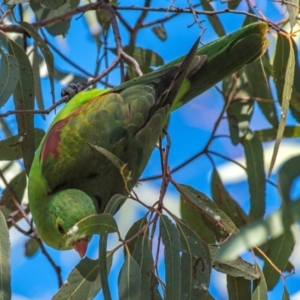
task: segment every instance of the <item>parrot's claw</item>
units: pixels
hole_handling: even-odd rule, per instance
[[[62,97],[68,96],[70,101],[72,98],[86,87],[86,84],[82,83],[70,83],[68,86],[62,89],[61,94]]]

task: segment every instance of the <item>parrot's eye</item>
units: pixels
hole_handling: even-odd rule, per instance
[[[64,234],[65,232],[65,231],[60,223],[57,224],[57,228],[59,232],[59,233]]]

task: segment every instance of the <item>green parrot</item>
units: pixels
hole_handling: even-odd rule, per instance
[[[69,101],[56,116],[36,153],[29,176],[28,188],[30,209],[39,235],[44,242],[56,249],[64,250],[74,248],[83,258],[91,237],[87,236],[73,239],[65,236],[69,229],[82,219],[90,215],[103,212],[108,202],[114,194],[121,194],[127,196],[129,192],[119,170],[106,155],[97,150],[97,146],[103,148],[126,164],[131,173],[130,187],[134,187],[144,169],[165,125],[171,111],[178,108],[237,70],[260,57],[268,47],[266,36],[268,28],[267,23],[252,23],[244,28],[197,49],[198,41],[186,56],[176,59],[153,72],[131,80],[111,89],[82,91]]]

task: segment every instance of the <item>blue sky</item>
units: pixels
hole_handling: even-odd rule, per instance
[[[220,112],[223,102],[216,90],[211,89],[189,103],[172,114],[169,130],[172,141],[172,146],[170,156],[170,166],[174,167],[202,149]],[[57,280],[53,270],[40,251],[32,258],[24,257],[24,244],[26,238],[14,230],[11,230],[12,250],[11,256],[12,268],[12,281],[13,299],[51,299],[57,290]],[[165,24],[168,35],[168,41],[162,42],[154,36],[150,29],[146,29],[138,35],[137,45],[146,48],[152,49],[161,54],[166,62],[186,53],[199,34],[199,28],[195,25],[188,29],[186,28],[193,23],[193,19],[186,14]],[[67,55],[74,61],[89,71],[93,73],[96,50],[90,34],[85,28],[86,24],[85,17],[72,19],[72,28],[65,39],[48,37],[54,43]],[[180,171],[174,174],[173,178],[178,182],[188,184],[210,195],[210,187],[211,165],[205,157],[201,157]],[[249,207],[249,196],[244,194],[248,190],[245,173],[238,171],[235,166],[216,157],[215,161],[218,166],[223,180],[232,196],[241,202],[246,211]],[[64,281],[70,272],[79,261],[79,255],[73,251],[59,251],[46,247],[50,254],[58,265],[62,266],[62,275]],[[125,232],[129,225],[141,215],[140,207],[133,208],[128,202],[117,215],[119,227]],[[140,186],[137,192],[141,200],[151,203],[157,200],[159,193],[160,181],[154,181]],[[243,151],[240,146],[235,147],[231,145],[228,139],[217,139],[211,148],[217,150],[222,149],[222,153],[242,161]],[[211,293],[218,299],[226,299],[226,284],[224,275],[214,273],[211,285]],[[288,277],[287,284],[289,291],[294,294],[293,300],[299,299],[300,259],[294,254],[293,261],[298,267],[294,276]],[[223,14],[220,18],[227,32],[231,32],[241,26],[244,16]],[[278,161],[278,165],[288,157],[299,153],[300,147],[298,141],[283,143]],[[117,299],[117,291],[114,287],[117,282],[117,274],[122,262],[122,251],[119,251],[115,257],[110,280],[113,291],[113,299]],[[160,168],[158,153],[154,152],[149,164],[144,173],[143,177],[157,174]],[[267,190],[269,213],[280,205],[276,191],[268,185]],[[178,196],[171,187],[166,199],[173,212],[178,211]],[[203,24],[207,29],[202,39],[203,44],[218,38],[207,21]],[[252,130],[268,126],[256,106],[255,111],[256,124],[251,124]],[[51,113],[44,122],[40,116],[36,116],[36,127],[47,129],[55,113]],[[47,108],[51,102],[48,79],[42,80],[44,97]],[[55,57],[55,63],[59,68],[72,73],[74,69],[66,64],[63,60]],[[282,292],[282,281],[270,294],[270,299],[279,299]],[[97,257],[97,241],[93,241],[87,253],[88,257],[93,258]],[[110,82],[118,85],[119,73],[116,69],[110,77]],[[138,13],[128,12],[122,12],[125,17],[132,20]],[[270,156],[272,144],[266,144],[265,160]],[[126,46],[128,36],[121,27],[122,42]],[[280,17],[279,11],[268,11],[269,16],[274,16],[274,20]],[[148,17],[147,21],[154,20],[166,14],[160,13]],[[60,98],[61,85],[56,83],[56,99]],[[16,164],[13,169],[9,170],[11,175],[17,174],[20,164]],[[226,122],[224,120],[219,132],[227,132]],[[176,6],[186,6],[186,1],[176,1]],[[114,48],[114,42],[111,35],[109,41],[109,46]],[[112,235],[110,246],[118,242]],[[276,168],[271,179],[276,181]],[[300,247],[296,246],[295,253],[299,253]],[[137,6],[144,1],[135,1]],[[162,1],[153,1],[159,6]],[[119,1],[125,5],[129,1]],[[102,295],[98,295],[96,299],[102,299]],[[97,30],[96,24],[91,30]],[[264,11],[267,7],[259,7]],[[240,10],[245,8],[241,5]],[[9,108],[11,104],[4,108]]]

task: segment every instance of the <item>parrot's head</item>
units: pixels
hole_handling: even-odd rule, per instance
[[[73,248],[79,253],[80,257],[84,257],[88,243],[92,236],[76,236],[76,232],[72,231],[73,226],[81,220],[89,216],[97,213],[92,199],[82,191],[74,189],[69,189],[67,190],[60,191],[48,197],[52,199],[48,199],[46,208],[47,212],[45,219],[34,218],[38,232],[42,240],[50,246],[60,250],[67,250]]]

